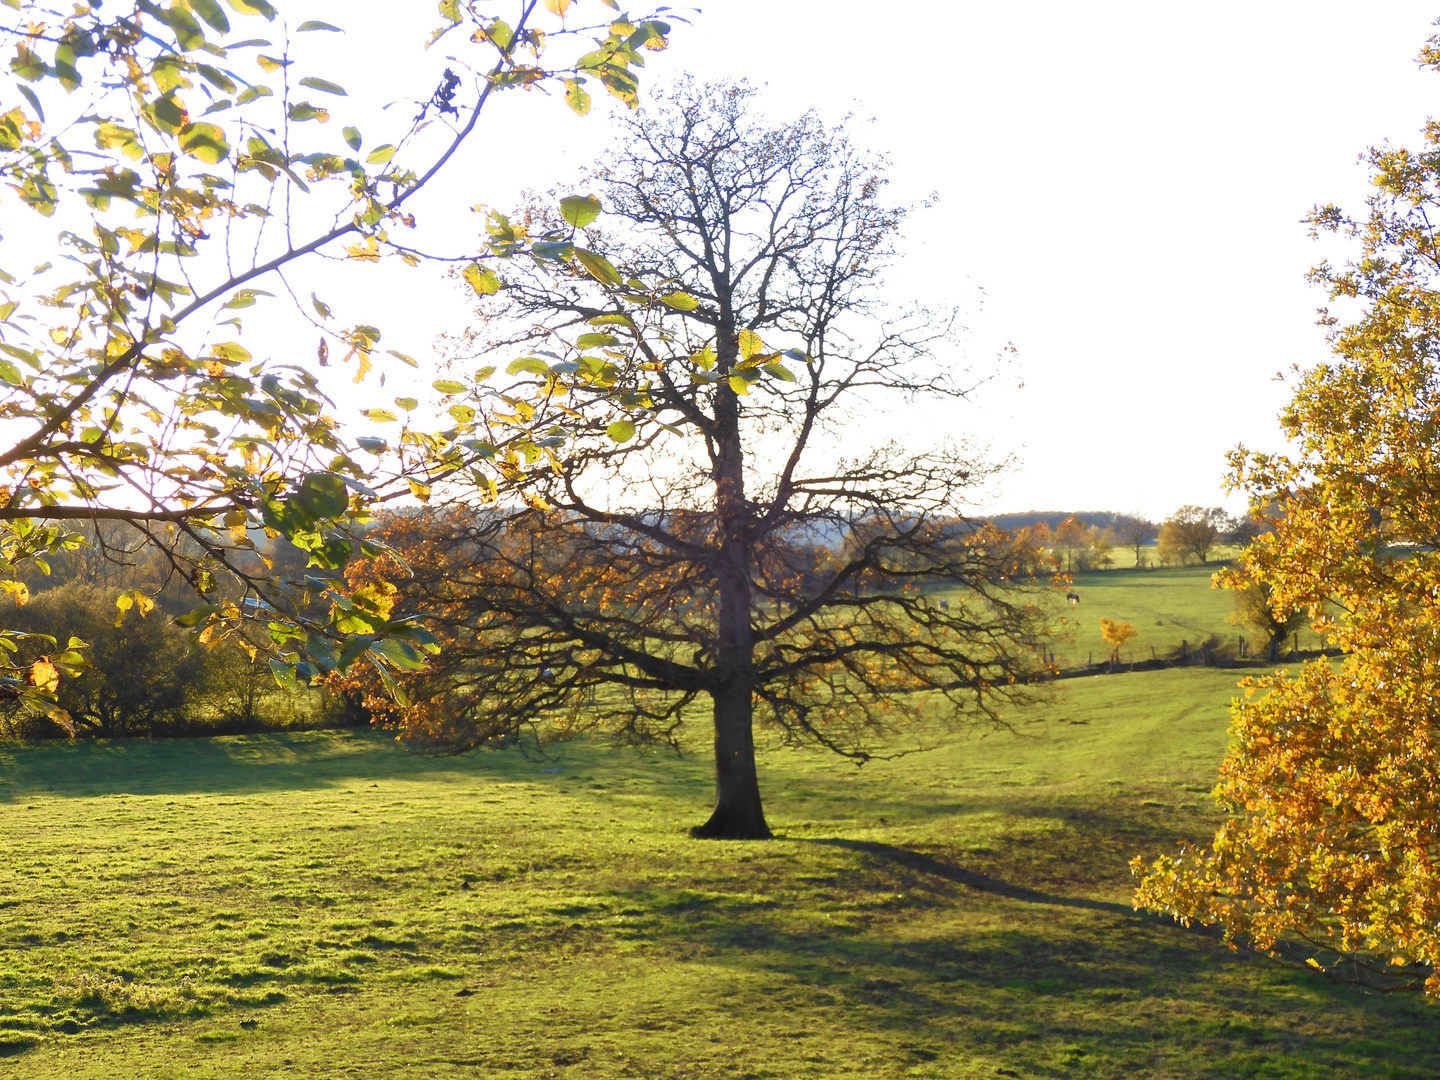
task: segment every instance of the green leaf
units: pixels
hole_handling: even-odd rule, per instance
[[[45,123],[45,114],[38,99],[33,90],[26,86],[22,85],[17,85],[16,89],[30,104],[39,119]]]
[[[277,13],[267,0],[226,0],[232,9],[244,15],[260,15],[272,22]]]
[[[207,164],[215,165],[226,159],[230,151],[223,129],[216,125],[204,122],[196,122],[185,125],[179,132],[179,140],[182,151]]]
[[[300,487],[287,501],[287,506],[296,510],[311,522],[325,518],[334,518],[344,513],[349,503],[348,490],[341,476],[333,473],[310,473],[305,476]]]
[[[389,162],[393,157],[397,148],[392,144],[383,144],[375,149],[367,156],[366,161],[369,164],[384,164]]]
[[[34,82],[44,77],[50,69],[39,56],[27,47],[24,42],[18,42],[17,47],[17,53],[10,65],[12,71],[22,79]]]
[[[269,663],[275,681],[282,688],[294,691],[297,687],[297,683],[294,665],[280,660],[272,658]]]
[[[230,32],[230,25],[224,11],[216,0],[190,0],[191,9],[206,23],[219,33],[223,34]]]
[[[358,152],[362,144],[362,137],[358,128],[351,126],[345,126],[342,131],[343,138],[348,146],[354,151]]]
[[[472,421],[476,414],[476,410],[472,407],[459,404],[450,406],[448,410],[450,416],[455,419],[458,423],[466,424]]]
[[[384,409],[370,409],[363,411],[362,414],[372,421],[377,423],[386,422],[395,422],[398,418],[394,413]]]
[[[598,198],[587,196],[569,196],[561,199],[560,204],[563,219],[572,226],[577,228],[586,226],[596,220],[603,210],[602,205]]]
[[[311,295],[312,304],[317,313],[324,319],[329,319],[333,316],[331,310],[327,304],[320,300],[313,291]]]
[[[299,84],[306,87],[339,96],[348,96],[347,92],[337,84],[317,77],[306,77],[299,80]]]
[[[418,400],[411,397],[395,397],[395,404],[403,410],[408,412],[413,410],[418,407]]]
[[[635,324],[629,316],[622,313],[610,313],[589,319],[589,324],[593,326],[599,326],[616,325],[625,326],[631,329],[636,329]]]
[[[536,357],[522,357],[511,362],[506,369],[507,374],[513,375],[525,372],[536,374],[548,377],[551,373],[549,366],[542,360]]]
[[[502,284],[500,280],[491,270],[472,263],[462,271],[464,279],[475,291],[480,297],[492,295],[500,290]]]
[[[171,134],[179,134],[184,124],[186,115],[182,104],[171,94],[165,94],[155,100],[142,109],[142,115],[148,118],[161,130]]]
[[[681,311],[693,311],[699,306],[699,301],[682,291],[676,291],[659,297],[660,302],[673,309]]]
[[[386,639],[374,642],[369,650],[382,656],[397,668],[413,671],[424,670],[426,660],[416,647],[407,642]]]
[[[212,345],[211,350],[213,355],[232,364],[241,364],[252,359],[251,353],[238,343],[229,342]]]
[[[287,110],[288,117],[294,122],[303,122],[314,119],[322,123],[328,122],[330,115],[328,110],[314,106],[308,102],[301,102],[293,103]]]
[[[792,383],[797,382],[796,376],[782,365],[777,362],[764,365],[763,370],[773,377]]]
[[[323,31],[344,33],[342,29],[329,23],[318,20],[308,20],[297,26],[297,32],[302,32]]]
[[[207,604],[198,606],[185,614],[175,618],[174,622],[178,625],[185,628],[192,628],[198,625],[220,609],[214,605]],[[120,603],[117,599],[117,608]]]
[[[633,438],[635,434],[635,424],[629,420],[622,420],[611,424],[607,428],[607,435],[614,442],[622,444]]]
[[[209,65],[197,64],[196,69],[199,74],[214,86],[226,93],[235,93],[237,88],[235,82],[225,73]]]
[[[0,379],[2,379],[7,383],[17,386],[22,384],[23,378],[18,368],[12,361],[4,359],[0,359]]]
[[[613,346],[620,344],[619,339],[608,333],[588,333],[579,336],[576,341],[577,348],[588,349],[600,347]]]
[[[395,357],[412,368],[418,368],[418,361],[413,357],[393,349],[387,349],[387,354]]]
[[[73,48],[67,44],[62,44],[55,50],[54,73],[68,93],[79,87],[81,80],[76,64],[76,56]]]
[[[467,388],[464,384],[453,380],[447,380],[441,379],[432,383],[433,388],[440,393],[448,395],[458,394],[466,392]]]
[[[560,241],[539,241],[532,244],[531,249],[534,256],[539,259],[553,261],[560,261],[570,256],[575,249],[571,243]]]
[[[621,276],[614,266],[601,255],[584,249],[576,248],[575,255],[577,259],[585,269],[596,279],[606,284],[613,285],[621,284]]]
[[[238,309],[253,306],[257,296],[272,297],[274,295],[262,290],[248,289],[242,289],[237,291],[231,299],[224,305],[222,309]]]

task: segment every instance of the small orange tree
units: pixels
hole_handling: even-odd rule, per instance
[[[1116,664],[1119,660],[1121,647],[1136,634],[1136,629],[1132,623],[1120,623],[1110,619],[1102,617],[1099,622],[1102,637],[1105,642],[1111,646],[1110,662]]]
[[[1282,425],[1297,451],[1293,456],[1232,452],[1233,482],[1250,493],[1254,507],[1279,498],[1273,532],[1257,537],[1232,582],[1264,585],[1280,612],[1304,608],[1345,654],[1339,666],[1320,659],[1289,673],[1243,682],[1247,696],[1233,708],[1232,747],[1222,767],[1217,795],[1231,814],[1208,847],[1161,858],[1150,867],[1135,897],[1136,904],[1223,928],[1226,936],[1266,950],[1292,934],[1341,955],[1330,971],[1440,995],[1440,709],[1440,385],[1434,360],[1440,352],[1440,307],[1433,224],[1440,214],[1440,123],[1426,127],[1423,154],[1388,146],[1369,153],[1376,188],[1366,218],[1352,221],[1331,205],[1312,212],[1312,227],[1358,237],[1362,258],[1340,269],[1324,262],[1311,272],[1336,300],[1359,303],[1360,316],[1347,325],[1323,311],[1335,358],[1301,376]],[[1421,60],[1440,67],[1440,38],[1432,38]]]

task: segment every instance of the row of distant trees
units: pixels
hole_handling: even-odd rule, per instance
[[[1155,557],[1165,566],[1208,562],[1219,545],[1245,546],[1264,529],[1262,520],[1251,514],[1229,515],[1221,508],[1186,504],[1158,524],[1138,513],[1072,514],[1054,521],[1055,515],[1042,515],[1032,523],[1016,529],[1019,523],[1012,518],[996,521],[1026,537],[1032,546],[1050,551],[1061,571],[1071,573],[1106,569],[1114,564],[1116,549],[1133,550],[1135,566],[1142,565],[1147,547],[1153,544]]]

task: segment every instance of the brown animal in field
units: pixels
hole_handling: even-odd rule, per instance
[[[1080,598],[1077,592],[1072,591],[1067,593],[1066,599],[1068,606],[1075,607],[1079,605]]]

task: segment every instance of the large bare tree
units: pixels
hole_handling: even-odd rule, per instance
[[[514,357],[503,389],[480,384],[451,410],[482,453],[525,428],[544,453],[502,462],[525,507],[511,511],[484,486],[447,511],[393,518],[385,533],[414,571],[391,601],[425,613],[446,646],[427,673],[407,677],[408,710],[371,698],[419,737],[460,749],[512,740],[523,725],[602,726],[637,739],[675,738],[692,715],[714,720],[715,808],[695,836],[767,838],[755,760],[754,724],[863,760],[883,747],[924,744],[962,722],[1003,723],[1001,708],[1037,691],[1046,602],[1032,549],[964,516],[977,485],[994,471],[958,442],[913,433],[903,443],[870,437],[866,424],[881,411],[961,398],[969,388],[951,365],[951,315],[886,309],[879,289],[904,212],[885,202],[882,166],[812,115],[775,127],[757,120],[752,88],[685,83],[623,123],[616,153],[590,178],[591,190],[490,223],[497,249],[527,241],[537,257],[517,258],[468,339],[471,355]]]

